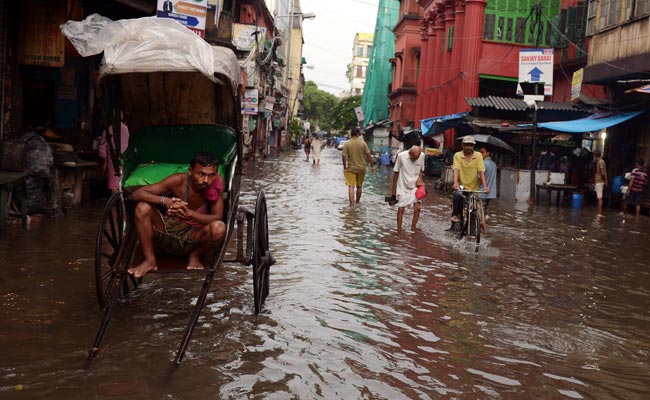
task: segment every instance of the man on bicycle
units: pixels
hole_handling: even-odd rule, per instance
[[[462,151],[455,153],[453,159],[453,184],[452,188],[454,189],[453,198],[452,224],[459,222],[465,199],[461,190],[459,190],[460,185],[464,186],[464,190],[479,191],[479,181],[477,175],[485,189],[485,193],[489,193],[489,188],[486,183],[484,162],[481,153],[474,150],[475,141],[472,136],[465,136],[462,141]]]

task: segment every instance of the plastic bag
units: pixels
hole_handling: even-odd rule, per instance
[[[415,194],[417,200],[420,200],[424,198],[428,195],[425,185],[420,185],[422,186],[418,186],[418,187]]]
[[[211,80],[215,81],[214,73],[215,71],[213,49],[209,44],[178,22],[171,19],[151,17],[114,21],[97,14],[92,14],[82,21],[69,21],[59,27],[80,54],[85,57],[105,52],[100,71],[101,75],[131,72],[148,72],[176,70],[198,70]]]

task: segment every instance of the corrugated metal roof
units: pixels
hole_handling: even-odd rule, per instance
[[[521,99],[515,98],[511,98],[492,96],[486,96],[488,97],[469,98],[465,98],[465,100],[470,106],[475,107],[490,107],[495,108],[499,110],[520,111],[525,111],[530,107]]]
[[[545,110],[568,111],[573,111],[577,110],[574,104],[567,102],[554,102],[538,101],[537,103],[538,109]]]
[[[488,107],[495,108],[499,110],[516,111],[524,111],[532,108],[524,100],[517,98],[511,98],[492,96],[486,96],[488,97],[470,98],[465,99],[468,104],[473,107]],[[562,103],[555,102],[537,101],[538,109],[544,110],[567,111],[575,111],[576,107],[571,103],[564,102]]]

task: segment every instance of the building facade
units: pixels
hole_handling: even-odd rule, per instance
[[[418,1],[423,10],[420,67],[417,86],[416,115],[416,124],[423,119],[453,114],[471,110],[464,98],[490,96],[515,97],[519,76],[519,50],[534,48],[556,48],[555,67],[561,67],[562,75],[554,77],[553,94],[545,99],[552,101],[567,101],[570,96],[572,72],[584,65],[586,53],[576,45],[584,36],[584,18],[580,18],[585,9],[584,2],[572,0],[553,0],[542,2],[531,0],[516,2],[501,0],[488,1],[480,0],[450,1],[446,0]],[[445,136],[445,145],[453,145],[453,133],[450,129]]]
[[[617,1],[589,0],[586,17],[589,48],[587,64],[584,70],[583,82],[601,86],[609,96],[608,109],[612,111],[640,111],[649,109],[650,96],[645,86],[650,84],[650,42],[646,39],[650,32],[650,0],[621,0]],[[646,167],[650,161],[650,113],[646,112],[626,123],[608,128],[606,134],[605,154],[608,158],[608,173],[613,176],[629,172],[635,160],[639,158],[644,159]]]
[[[353,55],[350,67],[350,96],[361,96],[365,85],[370,54],[372,53],[373,33],[356,33],[353,44]]]
[[[416,127],[416,112],[417,84],[422,43],[420,31],[423,12],[422,8],[418,5],[418,0],[400,0],[398,21],[393,30],[395,37],[395,55],[390,61],[393,66],[393,77],[389,99],[390,117],[392,121],[391,133],[396,136],[405,127]]]

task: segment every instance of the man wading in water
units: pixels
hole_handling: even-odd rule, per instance
[[[218,162],[215,156],[209,151],[202,151],[195,154],[191,161],[188,173],[177,173],[169,176],[158,183],[141,187],[133,193],[132,198],[138,202],[135,211],[135,226],[145,259],[137,266],[127,271],[138,279],[149,272],[157,269],[154,246],[170,254],[181,256],[188,255],[187,269],[204,269],[201,258],[208,251],[215,248],[224,237],[226,232],[226,226],[222,220],[224,207],[222,195],[223,179],[217,174]]]

